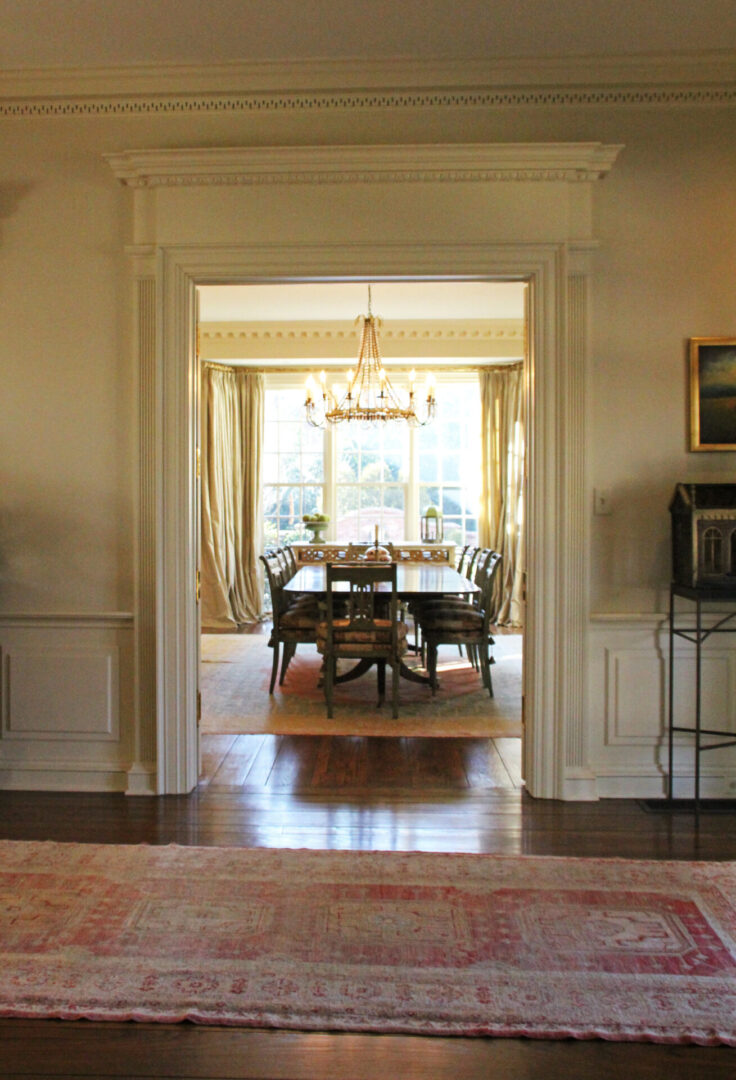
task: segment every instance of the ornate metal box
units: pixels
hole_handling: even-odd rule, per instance
[[[677,483],[671,504],[673,579],[675,584],[694,588],[703,587],[736,589],[736,484],[693,484]]]

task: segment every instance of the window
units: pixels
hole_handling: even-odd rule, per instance
[[[336,455],[334,533],[337,540],[371,541],[377,524],[381,538],[392,541],[406,540],[406,498],[410,472],[409,465],[410,440],[407,426],[390,423],[375,428],[355,424],[338,426],[333,435]]]
[[[324,501],[324,442],[322,433],[306,424],[303,417],[304,394],[301,388],[278,387],[266,391],[264,424],[263,491],[264,546],[282,545],[305,538],[305,531],[302,526],[302,515],[322,512]]]
[[[480,405],[477,385],[462,382],[441,385],[442,408],[432,426],[417,431],[418,457],[419,515],[423,515],[429,506],[436,506],[443,514],[444,539],[459,545],[470,543],[477,544],[478,530],[477,518],[480,499]]]
[[[399,422],[382,425],[339,424],[321,431],[304,422],[304,375],[266,375],[264,478],[264,539],[266,545],[309,539],[301,519],[305,513],[325,513],[330,516],[327,539],[344,542],[373,540],[376,523],[383,539],[394,541],[420,540],[420,517],[431,504],[443,511],[444,538],[457,544],[477,543],[480,487],[480,397],[475,373],[437,373],[438,407],[436,419],[427,427],[413,429]],[[391,374],[395,387],[402,390],[401,376]]]
[[[709,574],[719,574],[723,572],[722,557],[722,535],[720,530],[715,527],[710,527],[705,529],[703,536],[703,565],[704,573]]]

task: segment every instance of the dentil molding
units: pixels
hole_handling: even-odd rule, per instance
[[[285,183],[326,183],[499,181],[593,181],[602,178],[611,169],[622,147],[591,142],[587,143],[533,143],[346,146],[203,148],[162,150],[133,150],[104,155],[118,180],[131,187],[239,185]]]
[[[503,60],[425,61],[400,60],[233,63],[200,67],[188,65],[133,66],[124,68],[19,70],[0,73],[0,117],[57,117],[298,112],[328,112],[350,110],[602,106],[656,106],[727,105],[736,103],[736,54],[729,50],[710,52],[625,57],[509,58]]]
[[[359,339],[359,331],[353,323],[331,322],[281,323],[266,322],[200,322],[200,340],[213,342],[234,341],[244,342],[297,341],[355,341]],[[455,343],[459,342],[524,340],[524,321],[520,319],[465,319],[458,325],[458,320],[392,320],[391,326],[381,326],[381,336],[383,340],[401,341],[405,340],[418,342],[432,340]]]

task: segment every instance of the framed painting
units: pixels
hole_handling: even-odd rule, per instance
[[[736,450],[736,338],[691,338],[690,346],[690,449],[694,451],[713,451]]]

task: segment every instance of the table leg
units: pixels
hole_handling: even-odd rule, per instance
[[[338,676],[334,679],[335,684],[339,684],[349,682],[358,678],[368,671],[375,662],[373,659],[365,658],[358,661],[356,665],[348,671]]]
[[[368,671],[375,662],[373,659],[362,659],[353,667],[348,671],[337,676],[334,681],[336,685],[352,681],[360,677]],[[410,681],[424,685],[429,685],[429,679],[427,675],[421,674],[418,670],[410,668],[405,664],[402,661],[399,666],[400,676]]]

